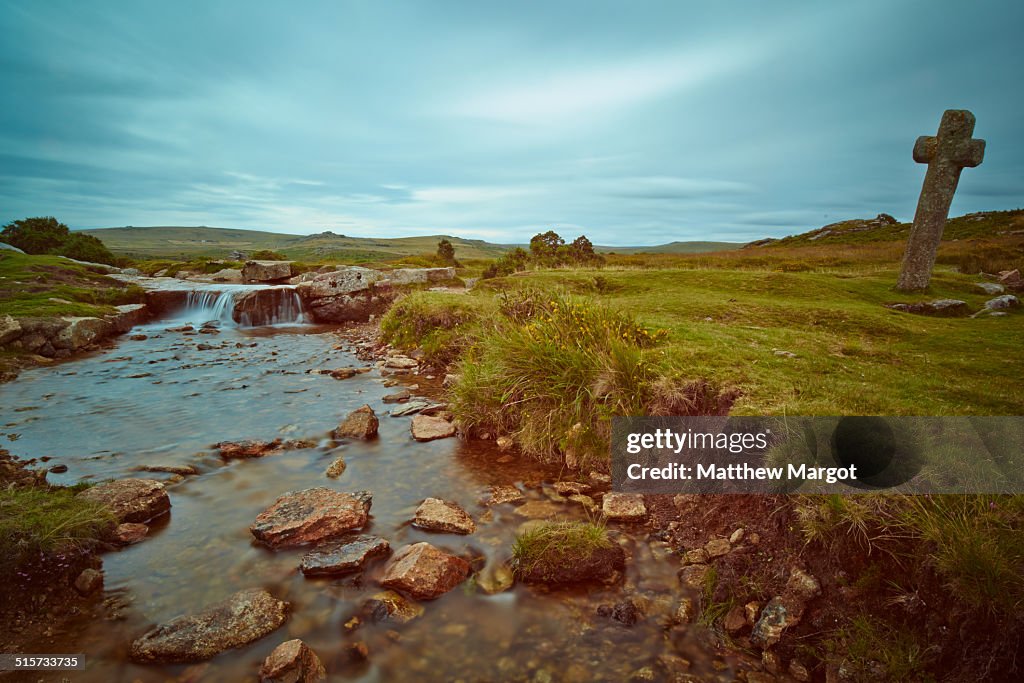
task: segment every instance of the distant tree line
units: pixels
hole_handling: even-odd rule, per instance
[[[36,255],[45,254],[60,255],[77,260],[114,265],[117,259],[100,240],[90,235],[71,231],[66,225],[58,221],[53,217],[35,217],[9,222],[0,233],[0,240],[18,248],[27,253]]]
[[[515,248],[496,260],[484,269],[482,277],[486,279],[503,276],[526,270],[529,266],[538,267],[591,266],[598,266],[604,264],[604,258],[594,251],[593,245],[585,235],[581,235],[567,245],[564,239],[553,230],[538,234],[531,238],[528,251],[520,247]]]

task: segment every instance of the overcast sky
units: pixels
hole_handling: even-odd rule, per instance
[[[977,115],[976,135],[989,141],[983,166],[965,171],[951,213],[1024,207],[1024,39],[1024,2],[859,1],[855,2],[424,2],[0,2],[0,220],[52,214],[75,228],[133,225],[204,225],[304,233],[332,231],[359,236],[399,236],[442,233],[511,243],[552,227],[570,238],[583,231],[597,244],[621,245],[704,239],[742,241],[803,231],[841,219],[886,213],[911,220],[925,169],[910,158],[916,136],[934,133],[944,108],[968,108]]]

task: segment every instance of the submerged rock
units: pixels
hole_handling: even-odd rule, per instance
[[[143,541],[148,534],[148,526],[140,523],[125,523],[117,525],[112,534],[112,540],[119,545],[130,545]]]
[[[428,531],[461,534],[472,534],[475,530],[475,523],[465,510],[458,504],[435,498],[428,498],[417,508],[412,524],[416,527]]]
[[[324,680],[326,676],[326,672],[319,658],[304,642],[298,639],[293,639],[278,645],[264,661],[259,672],[259,683],[313,683]]]
[[[376,594],[363,603],[361,611],[366,618],[375,621],[392,620],[401,623],[406,623],[421,616],[425,611],[423,606],[407,599],[395,591],[388,590]]]
[[[633,626],[640,618],[640,614],[635,604],[631,600],[627,599],[613,605],[602,605],[598,607],[596,611],[598,615],[606,618],[610,618],[626,626]]]
[[[366,535],[350,540],[319,547],[306,554],[301,560],[300,569],[305,576],[338,575],[360,571],[371,558],[386,555],[390,552],[390,545],[384,538]]]
[[[482,570],[476,578],[476,585],[486,594],[491,595],[506,591],[514,585],[514,574],[511,568],[503,562],[489,565]]]
[[[151,479],[141,479],[127,478],[99,484],[76,494],[81,498],[105,505],[116,516],[118,523],[131,522],[138,523],[147,522],[170,511],[171,503],[162,483]]]
[[[250,589],[241,591],[195,615],[181,616],[154,628],[132,643],[129,654],[132,661],[140,663],[181,663],[207,660],[223,651],[252,642],[272,632],[284,623],[287,617],[288,604],[275,598],[264,589]]]
[[[485,505],[498,505],[508,503],[522,503],[525,499],[523,494],[515,485],[498,485],[489,487],[487,494],[484,499]]]
[[[298,450],[316,447],[316,442],[308,440],[285,440],[278,438],[272,441],[248,440],[233,442],[227,441],[214,444],[214,448],[218,449],[220,456],[226,459],[241,459],[256,458],[278,453],[288,450]]]
[[[333,433],[336,438],[370,439],[378,434],[379,421],[371,407],[365,404],[349,414]]]
[[[400,591],[416,599],[434,599],[447,592],[464,581],[470,571],[470,566],[465,560],[445,552],[426,542],[421,542],[401,548],[387,565],[381,585]]]
[[[372,497],[369,492],[346,493],[334,491],[323,486],[285,493],[257,517],[250,530],[254,537],[273,549],[299,546],[335,538],[345,533],[360,529],[367,523]]]
[[[422,442],[451,437],[456,434],[456,428],[452,423],[442,418],[422,414],[418,414],[412,419],[411,432],[414,439]]]
[[[331,463],[325,471],[325,475],[329,478],[338,478],[345,472],[347,465],[343,457],[338,457]]]

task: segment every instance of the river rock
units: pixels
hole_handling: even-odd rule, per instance
[[[338,457],[328,467],[325,472],[325,475],[329,478],[338,478],[343,474],[347,466],[343,457]]]
[[[112,323],[104,319],[93,317],[62,317],[67,324],[51,341],[54,348],[76,351],[109,336],[115,331]]]
[[[410,400],[411,396],[411,392],[407,388],[391,394],[383,395],[382,400],[385,404],[406,402]]]
[[[626,626],[631,626],[637,623],[640,617],[639,612],[635,604],[631,600],[627,599],[613,605],[599,605],[596,611],[599,616],[612,619]]]
[[[576,495],[588,493],[591,489],[590,485],[572,481],[558,481],[553,484],[555,490],[559,495],[566,496]]]
[[[385,287],[373,287],[383,277],[379,271],[357,267],[348,267],[317,274],[309,279],[298,284],[296,290],[307,310],[316,322],[331,323],[366,320],[372,315],[384,312],[396,295]]]
[[[428,531],[466,535],[475,532],[475,523],[465,510],[458,504],[435,498],[428,498],[417,508],[412,524],[416,527]]]
[[[285,261],[247,261],[242,269],[242,278],[247,282],[266,282],[285,281],[291,277],[291,262]]]
[[[126,332],[136,326],[144,323],[148,321],[150,317],[150,313],[148,307],[144,304],[125,304],[115,306],[116,312],[104,318],[112,324],[114,332],[119,333]]]
[[[407,599],[395,591],[388,590],[373,595],[362,605],[361,612],[367,618],[373,621],[393,620],[399,623],[406,623],[421,616],[425,611],[423,606]]]
[[[542,500],[531,500],[515,508],[515,514],[532,520],[541,519],[550,519],[558,516],[564,513],[566,508],[563,506],[550,501]]]
[[[305,576],[339,575],[359,571],[371,558],[386,555],[390,552],[390,545],[385,539],[375,536],[363,535],[354,539],[318,547],[306,554],[301,560],[300,569]]]
[[[285,440],[278,438],[270,442],[257,440],[245,440],[237,442],[222,442],[215,444],[214,448],[218,449],[220,456],[225,459],[244,459],[261,457],[290,450],[298,450],[316,447],[317,443],[311,440]]]
[[[647,512],[642,494],[608,493],[603,497],[602,511],[609,520],[630,522],[643,520],[647,516]]]
[[[323,487],[316,487],[299,491],[285,493],[257,517],[250,529],[254,537],[274,550],[299,546],[335,538],[345,533],[360,529],[367,523],[372,497],[369,492],[343,493]]]
[[[74,587],[79,594],[83,596],[89,596],[102,588],[103,584],[103,573],[93,568],[86,568],[79,574],[74,583]]]
[[[498,505],[508,503],[522,503],[525,499],[523,494],[515,485],[496,485],[489,488],[483,500],[485,505]]]
[[[319,658],[304,642],[298,639],[293,639],[278,645],[264,661],[259,672],[259,683],[313,683],[324,680],[326,676],[326,672]]]
[[[148,534],[149,529],[147,525],[139,523],[124,523],[118,525],[112,533],[112,540],[116,543],[123,546],[130,545],[140,542],[145,539]]]
[[[252,642],[270,633],[282,625],[287,618],[288,604],[275,598],[264,589],[247,589],[239,592],[197,614],[181,616],[154,628],[132,643],[129,654],[132,661],[140,663],[181,663],[207,660],[223,651]]]
[[[514,583],[514,574],[512,569],[504,562],[489,565],[482,570],[476,578],[476,585],[486,594],[491,595],[506,591],[511,588]]]
[[[399,550],[387,565],[381,585],[400,591],[418,600],[434,599],[447,592],[464,581],[470,572],[470,565],[465,560],[445,552],[426,542],[422,542],[406,546]]]
[[[379,421],[371,407],[365,404],[349,414],[334,432],[336,438],[370,439],[378,434]]]
[[[91,487],[77,494],[81,498],[105,505],[115,516],[120,523],[129,522],[144,523],[170,511],[171,503],[162,483],[156,480],[128,478],[104,483]]]
[[[456,428],[453,423],[447,421],[442,418],[420,414],[418,414],[412,419],[411,429],[412,437],[417,441],[424,442],[439,439],[453,437],[456,433]]]
[[[418,361],[414,359],[403,356],[391,356],[385,360],[385,367],[392,369],[413,369],[418,367]]]

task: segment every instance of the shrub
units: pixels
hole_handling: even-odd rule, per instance
[[[80,233],[71,233],[69,227],[52,217],[37,217],[14,221],[5,226],[0,234],[0,240],[19,248],[29,254],[37,255],[44,254],[62,255],[74,259],[113,265],[116,260],[114,256],[98,238]]]

